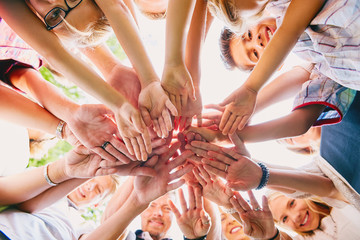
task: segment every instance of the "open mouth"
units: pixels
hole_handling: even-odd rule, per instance
[[[266,27],[266,37],[268,42],[272,39],[274,32],[273,30],[268,27]]]
[[[235,227],[234,227],[230,230],[230,234],[233,234],[239,232],[241,229],[241,227],[237,226]]]
[[[148,222],[152,225],[159,226],[163,226],[164,225],[163,222],[156,220],[151,220]]]
[[[300,225],[302,227],[306,225],[307,225],[307,224],[309,220],[309,212],[307,211],[303,221]]]

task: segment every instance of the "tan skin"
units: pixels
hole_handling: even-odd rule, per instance
[[[144,12],[153,13],[159,13],[166,12],[167,10],[168,4],[168,0],[134,0],[135,5],[136,4],[140,11]]]
[[[322,217],[317,213],[311,210],[303,199],[295,199],[287,197],[283,195],[274,199],[269,202],[269,206],[273,215],[274,220],[283,225],[295,231],[300,232],[306,232],[315,230],[319,227]]]
[[[226,238],[228,240],[250,240],[250,239],[244,232],[243,226],[232,216],[229,214],[225,213],[221,211],[221,216],[222,232]]]

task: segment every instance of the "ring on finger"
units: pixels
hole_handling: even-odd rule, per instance
[[[227,173],[228,171],[228,166],[230,165],[226,165],[225,168],[224,172]]]
[[[206,225],[210,224],[210,221],[207,221],[202,224]]]
[[[111,144],[109,143],[111,142],[108,141],[104,142],[104,144],[100,147],[104,150],[106,150],[107,145]]]
[[[260,211],[261,209],[262,208],[258,207],[253,210],[255,211]]]

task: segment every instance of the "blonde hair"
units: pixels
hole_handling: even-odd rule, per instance
[[[320,218],[327,216],[329,216],[332,209],[332,207],[328,205],[318,197],[313,196],[311,197],[305,198],[303,199],[311,211],[312,211],[320,215]],[[281,196],[283,196],[288,197],[283,193],[280,192],[271,190],[266,193],[268,200],[269,203],[277,198]],[[314,234],[314,231],[302,232],[294,231],[297,233],[304,236],[309,235],[307,236]],[[274,218],[274,222],[282,226],[283,227],[287,228],[286,226],[280,223],[276,220]]]
[[[235,0],[208,0],[208,8],[210,12],[224,22],[226,26],[236,33],[240,34],[246,31],[249,24],[254,22],[263,16],[264,11],[267,4],[270,0],[265,3],[262,9],[256,14],[250,17],[244,18],[240,15],[238,10],[235,5]]]
[[[159,12],[155,13],[153,12],[149,12],[141,11],[142,14],[148,18],[152,20],[161,20],[166,18],[167,13],[166,11],[164,12]]]

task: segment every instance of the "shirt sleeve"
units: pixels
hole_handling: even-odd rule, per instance
[[[314,126],[319,126],[327,124],[332,124],[340,122],[348,110],[350,106],[353,101],[356,94],[355,90],[347,88],[337,83],[313,69],[309,80],[303,84],[302,89],[296,97],[294,103],[294,110],[306,106],[310,105],[317,104],[325,105],[326,107],[317,120],[314,124]]]

